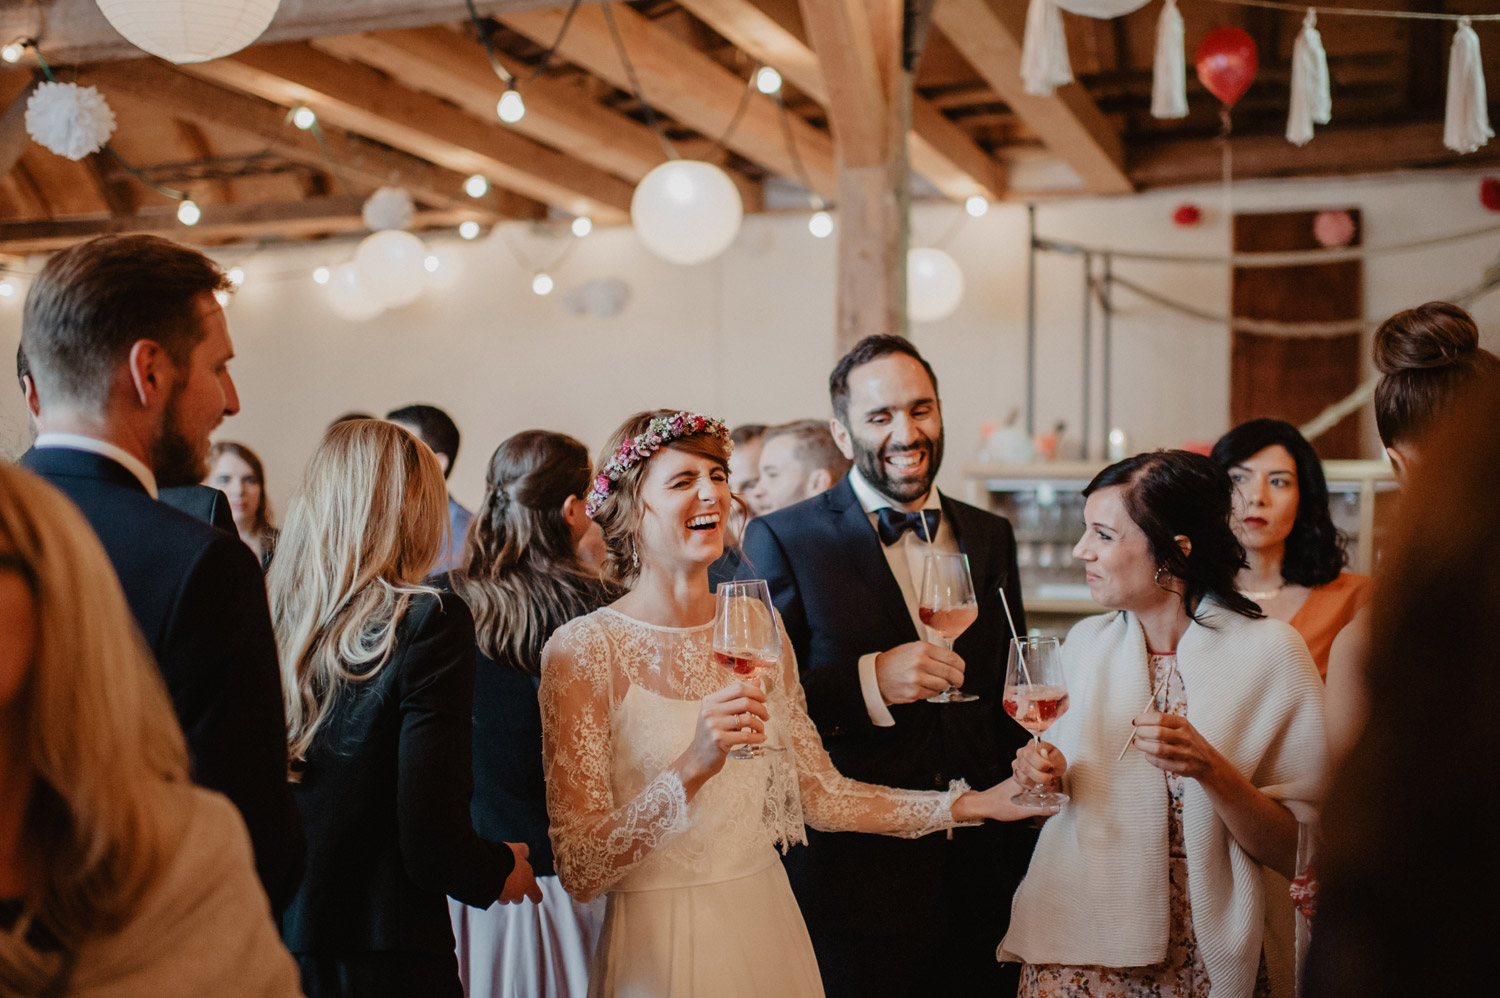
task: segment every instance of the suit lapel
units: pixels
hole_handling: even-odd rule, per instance
[[[892,622],[907,641],[917,640],[918,636],[899,586],[893,575],[876,531],[869,521],[868,514],[860,504],[846,476],[828,492],[828,510],[834,521],[838,550],[846,561],[850,574],[867,589],[874,604],[883,608]]]
[[[971,510],[939,492],[943,514],[955,535],[960,551],[968,556],[970,572],[975,586],[977,596],[982,600],[986,594],[985,590],[996,590],[1006,581],[1001,574],[991,580],[993,553],[987,526],[978,518],[970,516]],[[1005,571],[1002,565],[999,572]]]

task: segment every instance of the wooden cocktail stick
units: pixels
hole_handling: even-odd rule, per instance
[[[1152,693],[1148,702],[1141,710],[1141,713],[1155,704],[1157,696],[1169,680],[1176,665],[1175,660]],[[1116,761],[1120,761],[1134,742],[1136,735],[1136,731],[1133,726],[1132,734],[1120,751]]]

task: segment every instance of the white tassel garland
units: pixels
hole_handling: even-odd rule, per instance
[[[1175,0],[1167,0],[1158,18],[1153,79],[1151,114],[1158,119],[1171,119],[1187,116],[1185,47],[1183,18],[1177,8]]]
[[[1478,38],[1468,17],[1459,20],[1451,48],[1443,145],[1458,153],[1471,153],[1487,143],[1496,133],[1490,128],[1485,84]]]
[[[1070,83],[1073,79],[1060,9],[1050,0],[1030,0],[1022,51],[1021,74],[1026,94],[1037,96],[1051,96],[1057,87]]]
[[[1314,124],[1328,124],[1331,117],[1331,87],[1326,55],[1316,24],[1316,11],[1310,9],[1305,17],[1301,32],[1295,42],[1292,61],[1291,96],[1289,114],[1285,134],[1288,141],[1298,146],[1305,146],[1314,136]]]

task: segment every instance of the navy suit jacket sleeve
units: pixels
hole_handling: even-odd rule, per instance
[[[742,544],[745,560],[741,576],[766,579],[776,608],[781,615],[795,652],[810,714],[823,736],[873,729],[864,698],[858,667],[858,656],[827,661],[816,658],[812,644],[812,631],[795,574],[781,540],[764,519],[753,519],[747,524]]]
[[[397,817],[402,860],[409,876],[419,887],[443,893],[474,907],[487,908],[497,900],[516,861],[508,845],[481,840],[472,828],[472,727],[476,657],[473,619],[464,601],[450,592],[438,599],[425,600],[411,612],[421,616],[413,620],[400,676],[400,741],[397,781]]]
[[[246,822],[254,849],[258,873],[274,908],[282,907],[295,895],[304,856],[303,832],[286,778],[287,750],[284,708],[276,647],[261,571],[256,559],[236,536],[220,535],[203,551],[186,580],[167,629],[168,639],[159,657],[195,762],[197,783],[225,794],[239,809]]]

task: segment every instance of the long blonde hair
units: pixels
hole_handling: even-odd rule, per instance
[[[173,800],[188,791],[188,753],[162,680],[125,600],[112,565],[87,521],[63,495],[26,471],[0,463],[0,548],[18,560],[34,601],[35,647],[17,699],[23,757],[35,780],[21,831],[20,857],[28,873],[25,909],[72,953],[90,938],[120,930],[157,876],[180,835],[182,809]],[[21,934],[0,933],[0,992],[35,992],[60,972],[64,957],[31,950]]]
[[[385,421],[360,419],[332,425],[310,461],[302,485],[290,503],[268,580],[271,611],[278,645],[287,712],[290,759],[303,761],[337,702],[350,686],[372,679],[392,655],[397,625],[415,594],[436,591],[419,583],[435,564],[448,528],[446,492],[442,473],[432,451],[406,430]]]

